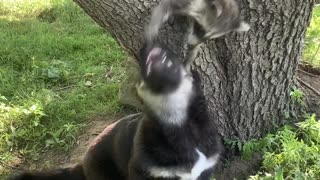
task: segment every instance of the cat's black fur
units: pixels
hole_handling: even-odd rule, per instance
[[[199,157],[195,150],[196,148],[203,153],[206,157],[219,156],[221,149],[221,144],[215,128],[214,121],[209,118],[206,102],[200,86],[200,79],[196,73],[190,74],[181,73],[186,71],[184,66],[178,58],[162,45],[153,45],[150,49],[142,49],[140,66],[143,79],[141,84],[137,87],[140,96],[143,96],[146,91],[150,92],[157,96],[169,98],[168,94],[173,93],[180,87],[182,82],[191,80],[192,84],[191,91],[182,89],[182,97],[188,101],[185,118],[181,118],[177,125],[170,121],[171,116],[160,116],[155,111],[159,110],[154,108],[154,104],[147,104],[147,108],[146,112],[137,114],[121,119],[110,126],[93,141],[89,148],[83,161],[75,167],[66,169],[44,172],[24,172],[12,177],[12,180],[146,180],[150,179],[177,180],[180,178],[174,175],[175,171],[173,170],[170,177],[156,175],[150,171],[153,167],[168,168],[174,168],[179,171],[189,172]],[[202,180],[208,180],[213,170],[213,166],[202,172],[197,179]],[[167,62],[162,63],[164,53],[165,53]],[[147,74],[147,67],[151,67],[151,71]],[[150,97],[140,97],[143,101]],[[167,105],[161,112],[166,112]],[[149,56],[151,51],[155,54]],[[153,51],[157,47],[158,51]],[[169,104],[170,107],[175,105]],[[172,64],[168,62],[172,60]],[[161,83],[160,87],[157,83]],[[178,106],[180,102],[176,102]],[[153,101],[149,99],[148,102]],[[184,109],[177,109],[179,111]]]

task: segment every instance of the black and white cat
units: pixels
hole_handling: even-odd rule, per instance
[[[185,180],[209,180],[215,166],[218,161],[222,146],[213,121],[208,115],[206,102],[202,93],[200,85],[200,80],[195,72],[193,75],[188,73],[180,59],[164,46],[159,44],[154,45],[143,48],[141,52],[141,59],[139,63],[141,68],[142,81],[137,86],[137,92],[139,96],[146,105],[146,112],[132,115],[115,122],[107,127],[92,143],[89,148],[83,161],[79,164],[72,168],[43,172],[26,172],[16,175],[11,179],[16,180],[111,180],[149,180],[153,179],[172,180],[178,179]]]

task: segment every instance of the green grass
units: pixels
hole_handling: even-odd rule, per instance
[[[48,149],[60,149],[67,150],[75,143],[75,138],[89,117],[98,114],[109,114],[118,112],[121,108],[118,102],[118,96],[119,84],[123,78],[123,63],[126,55],[111,36],[98,26],[75,4],[69,0],[0,0],[0,127],[0,174],[5,164],[10,164],[11,160],[21,155],[30,158],[36,157],[38,153]]]
[[[307,34],[305,42],[305,47],[303,57],[304,62],[305,62],[312,65],[316,67],[320,67],[320,6],[318,6],[314,8],[312,20],[310,26],[307,31]]]
[[[253,152],[259,152],[263,153],[263,161],[261,171],[249,178],[252,180],[259,180],[263,179],[268,180],[277,179],[275,180],[292,179],[297,180],[320,179],[320,120],[317,121],[315,115],[306,118],[306,120],[296,124],[296,127],[292,126],[285,126],[273,134],[270,134],[263,138],[258,140],[252,140],[244,144],[241,149],[244,158],[250,158]]]

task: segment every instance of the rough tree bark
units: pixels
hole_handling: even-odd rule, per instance
[[[200,54],[195,62],[195,67],[201,75],[205,94],[209,104],[209,108],[213,118],[217,123],[220,134],[227,138],[234,138],[242,140],[260,136],[272,129],[275,124],[280,124],[284,122],[283,114],[290,109],[290,90],[294,85],[294,74],[301,56],[305,32],[310,20],[314,0],[285,0],[281,1],[271,0],[241,0],[242,14],[252,27],[248,33],[233,33],[221,38],[209,42],[202,46]],[[136,57],[142,44],[142,37],[145,23],[149,20],[151,8],[157,4],[157,0],[75,0],[97,23],[109,31],[130,54]],[[173,27],[167,26],[162,30],[161,40],[165,41],[179,54],[183,48],[184,34],[188,26],[186,19],[180,17]]]

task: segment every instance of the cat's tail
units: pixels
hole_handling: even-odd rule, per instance
[[[35,172],[37,171],[32,172],[28,172],[28,171],[17,173],[10,177],[9,180],[84,180],[86,179],[84,174],[82,165],[80,164],[77,165],[73,167],[65,168],[64,168],[53,170],[46,171],[40,172]]]

